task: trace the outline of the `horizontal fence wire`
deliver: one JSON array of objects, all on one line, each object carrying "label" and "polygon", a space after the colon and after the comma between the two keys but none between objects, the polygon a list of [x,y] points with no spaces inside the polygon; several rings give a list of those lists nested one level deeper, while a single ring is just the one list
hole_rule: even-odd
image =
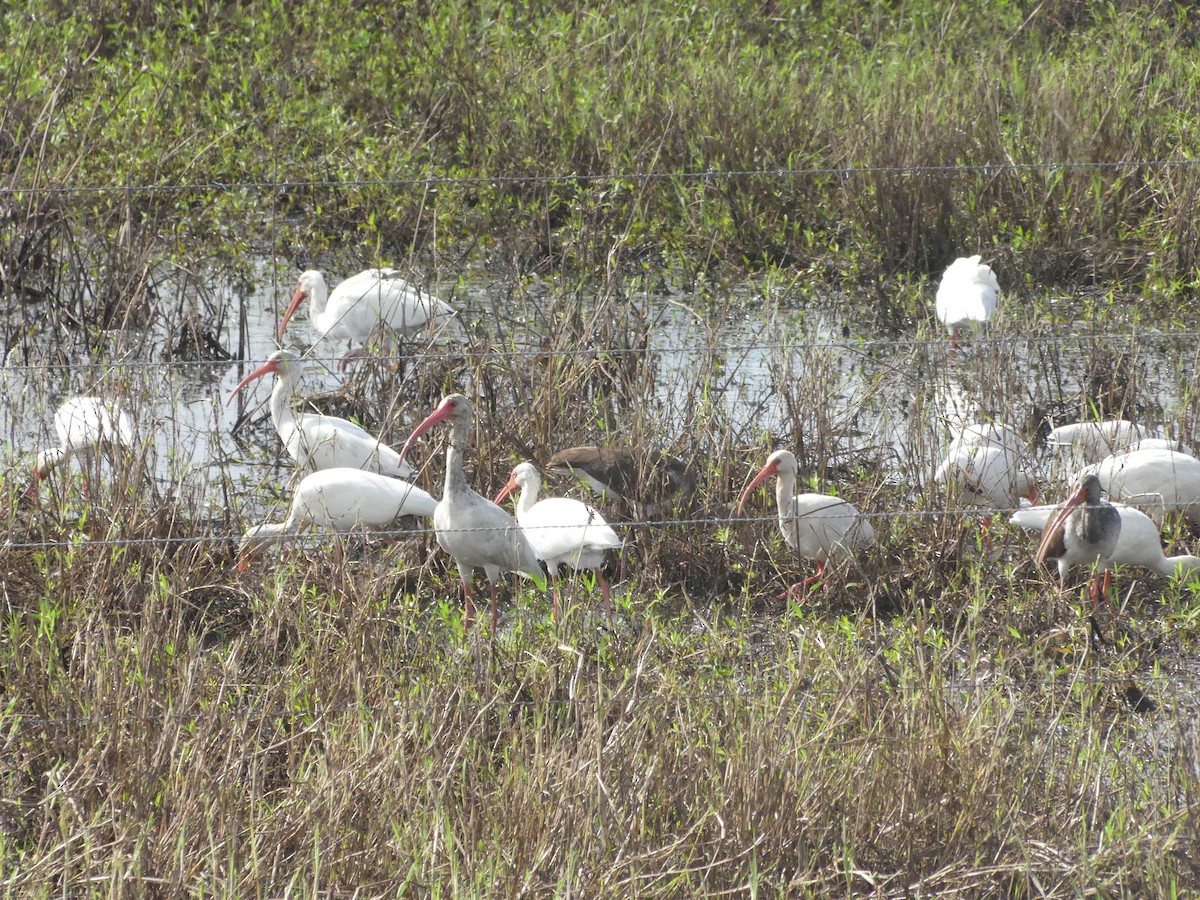
[{"label": "horizontal fence wire", "polygon": [[969,174],[992,176],[1007,173],[1055,173],[1063,171],[1116,171],[1128,169],[1159,170],[1188,169],[1200,166],[1200,159],[1175,159],[1074,161],[990,162],[935,165],[839,166],[789,167],[729,170],[706,169],[675,172],[654,171],[528,174],[519,175],[453,176],[427,175],[364,179],[312,179],[174,183],[148,183],[117,185],[0,185],[0,196],[22,196],[96,195],[112,193],[150,193],[302,190],[306,189],[413,188],[599,184],[618,182],[690,181],[698,182],[761,178],[774,179],[833,177],[848,179],[881,175],[946,176]]},{"label": "horizontal fence wire", "polygon": [[[93,538],[81,533],[55,540],[29,540],[11,539],[0,544],[1,550],[16,551],[152,546],[178,546],[240,542],[245,534],[227,532],[217,533],[207,532],[189,535]],[[437,534],[484,533],[507,533],[514,526],[435,529],[431,526],[418,525],[410,528],[356,529],[352,531],[306,531],[275,534],[260,539],[263,544],[311,541],[315,539],[354,536],[381,538],[404,538],[433,537]],[[743,516],[637,520],[611,520],[606,523],[616,530],[682,529],[700,527],[722,529],[737,525],[765,525],[780,522],[779,515]],[[1011,514],[1029,507],[1016,507],[1001,509],[986,507],[940,507],[931,509],[912,509],[877,511],[858,510],[857,518],[882,523],[897,520],[938,520],[950,517],[992,517]],[[566,524],[560,525],[518,526],[524,531],[585,531],[598,529],[597,525]],[[803,521],[805,515],[787,517],[787,524]],[[822,508],[811,513],[818,517],[826,510]],[[841,499],[830,495],[830,500]]]}]

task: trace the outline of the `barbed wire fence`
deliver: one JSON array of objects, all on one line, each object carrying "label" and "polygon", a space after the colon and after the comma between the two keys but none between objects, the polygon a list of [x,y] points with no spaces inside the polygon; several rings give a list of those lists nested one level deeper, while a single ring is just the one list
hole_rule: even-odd
[{"label": "barbed wire fence", "polygon": [[[773,168],[728,171],[559,173],[470,177],[425,175],[381,179],[265,180],[260,181],[89,185],[0,184],[0,197],[17,201],[27,197],[239,191],[265,194],[293,189],[434,188],[443,186],[582,185],[616,182],[701,181],[754,178],[777,180],[820,177],[851,179],[887,174],[917,177],[954,177],[966,174],[992,176],[1004,173],[1048,175],[1064,171],[1162,171],[1200,167],[1200,159],[1140,159],[1108,161],[1060,161],[940,165]],[[468,361],[500,360],[515,363],[553,356],[635,358],[658,355],[721,354],[732,356],[819,353],[867,356],[886,353],[940,353],[949,346],[949,338],[920,335],[834,339],[801,334],[794,340],[738,340],[718,345],[648,343],[637,347],[614,346],[546,348],[518,341],[482,346],[477,342],[452,348],[455,356]],[[1132,327],[1127,329],[996,333],[964,338],[962,344],[982,348],[1078,348],[1097,343],[1156,345],[1165,353],[1188,353],[1200,331]],[[82,359],[72,363],[7,360],[0,375],[19,378],[97,370],[105,373],[161,375],[169,379],[175,373],[230,371],[251,361],[153,360],[119,357],[105,360]],[[209,543],[240,540],[240,533],[202,533],[192,537],[126,537],[89,540],[90,546],[136,546],[148,544]],[[997,511],[946,505],[936,508],[860,511],[870,521],[964,515],[994,515]],[[722,527],[730,524],[731,517],[686,517],[613,523],[629,529]],[[9,540],[8,549],[42,550],[71,543],[64,541]],[[339,358],[309,354],[308,359],[333,372]],[[403,354],[384,354],[374,357],[383,364],[399,364],[407,360]],[[420,534],[429,531],[420,527],[382,534]],[[305,540],[305,535],[282,535],[281,540]],[[773,522],[774,516],[747,521]]]}]

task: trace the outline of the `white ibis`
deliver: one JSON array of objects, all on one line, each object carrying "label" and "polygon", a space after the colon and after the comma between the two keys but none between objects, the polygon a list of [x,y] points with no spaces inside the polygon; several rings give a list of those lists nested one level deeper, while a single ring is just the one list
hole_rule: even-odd
[{"label": "white ibis", "polygon": [[[533,463],[521,463],[512,470],[510,478],[494,500],[498,504],[519,488],[521,492],[516,506],[516,517],[539,558],[545,562],[552,578],[556,579],[561,566],[567,564],[572,571],[593,570],[601,590],[606,614],[611,617],[613,613],[609,584],[601,570],[606,552],[622,547],[622,540],[597,510],[577,500],[559,497],[538,499],[543,477]],[[558,617],[557,588],[554,595],[554,616]]]},{"label": "white ibis", "polygon": [[321,532],[344,534],[359,530],[385,530],[403,516],[432,517],[438,502],[424,490],[401,480],[354,468],[339,467],[320,470],[304,477],[296,488],[287,519],[281,523],[265,523],[250,528],[243,537],[239,550],[238,571],[244,571],[255,551],[264,545],[313,526]]},{"label": "white ibis", "polygon": [[[935,472],[934,480],[939,483],[957,486],[971,505],[998,510],[1014,508],[1021,496],[1034,501],[1037,495],[1036,481],[1024,466],[1024,456],[1028,449],[1027,444],[1013,429],[1004,425],[975,424],[965,427],[949,446],[946,455]],[[990,546],[991,514],[982,519],[981,530],[985,546]]]},{"label": "white ibis", "polygon": [[463,455],[469,439],[473,415],[470,401],[463,394],[453,394],[444,398],[436,409],[414,429],[400,452],[403,458],[418,437],[441,422],[449,422],[451,430],[447,454],[445,483],[442,498],[432,515],[437,543],[455,560],[462,581],[464,594],[464,620],[469,624],[473,616],[472,578],[474,569],[483,568],[490,584],[492,631],[498,624],[497,593],[501,573],[507,571],[528,574],[541,583],[543,572],[534,548],[517,522],[503,509],[476,493],[467,483],[463,469]]},{"label": "white ibis", "polygon": [[[118,447],[131,447],[137,442],[131,417],[117,402],[93,396],[70,397],[59,405],[53,417],[54,428],[59,441],[58,446],[41,450],[37,454],[33,470],[33,481],[28,490],[28,496],[35,496],[39,482],[43,480],[55,469],[64,465],[74,456],[89,461],[99,450],[110,454]],[[86,492],[87,484],[85,471],[83,484]]]},{"label": "white ibis", "polygon": [[400,454],[358,425],[341,418],[312,413],[295,413],[291,406],[299,381],[303,374],[303,359],[294,351],[282,349],[272,353],[263,365],[249,374],[235,387],[227,403],[250,382],[273,373],[276,378],[270,401],[270,412],[273,423],[289,455],[301,469],[319,470],[340,467],[356,468],[394,477],[409,477],[413,472],[411,465],[401,459]]},{"label": "white ibis", "polygon": [[952,347],[957,348],[962,329],[966,328],[975,329],[986,324],[992,317],[996,309],[999,286],[992,269],[981,261],[980,254],[965,258],[958,258],[945,270],[937,291],[935,302],[935,310],[938,320],[950,331]]},{"label": "white ibis", "polygon": [[1093,422],[1078,422],[1057,427],[1051,430],[1047,438],[1047,445],[1071,451],[1080,465],[1096,463],[1108,455],[1122,451],[1144,438],[1157,436],[1151,434],[1150,430],[1124,419]]},{"label": "white ibis", "polygon": [[1194,456],[1192,449],[1178,440],[1162,437],[1147,437],[1136,441],[1128,447],[1127,452],[1143,450],[1166,450],[1179,452]]},{"label": "white ibis", "polygon": [[1095,474],[1112,499],[1149,510],[1153,518],[1160,520],[1168,513],[1181,512],[1191,522],[1200,524],[1200,461],[1190,455],[1173,450],[1147,449],[1114,454],[1091,466],[1086,467],[1082,472]]},{"label": "white ibis", "polygon": [[1088,565],[1093,571],[1089,595],[1094,608],[1099,609],[1100,574],[1105,573],[1105,586],[1107,587],[1107,572],[1121,532],[1122,518],[1112,504],[1101,498],[1101,481],[1093,473],[1082,477],[1066,502],[1058,507],[1046,523],[1034,559],[1039,565],[1049,559],[1056,560],[1060,579],[1060,586],[1064,585],[1069,570],[1076,565]]},{"label": "white ibis", "polygon": [[549,474],[574,476],[588,485],[603,499],[615,499],[628,501],[639,518],[662,514],[687,501],[697,488],[696,472],[680,459],[664,452],[651,451],[641,455],[628,447],[605,447],[588,445],[569,448],[554,453],[547,462],[546,470]]},{"label": "white ibis", "polygon": [[[1125,565],[1146,568],[1164,577],[1185,576],[1200,568],[1200,557],[1189,555],[1166,556],[1161,544],[1159,526],[1142,511],[1122,503],[1112,503],[1122,521],[1116,545],[1108,561],[1110,565]],[[1011,516],[1011,523],[1030,531],[1042,531],[1058,507],[1047,505],[1024,505]]]},{"label": "white ibis", "polygon": [[[454,308],[409,283],[393,268],[365,270],[341,282],[330,295],[323,274],[310,269],[299,276],[293,296],[280,324],[279,335],[281,341],[288,323],[304,300],[308,298],[310,321],[323,338],[344,339],[363,345],[380,324],[405,336],[455,314]],[[348,351],[341,361],[342,368],[352,358],[363,353],[363,347]]]},{"label": "white ibis", "polygon": [[776,493],[780,529],[787,544],[802,556],[816,560],[817,574],[790,587],[784,596],[818,581],[823,575],[826,562],[832,557],[848,555],[872,545],[875,535],[870,522],[860,514],[852,504],[838,497],[814,493],[793,495],[798,467],[794,454],[786,450],[778,450],[771,454],[764,465],[739,497],[736,513],[740,515],[747,498],[763,481],[772,476],[777,476]]}]

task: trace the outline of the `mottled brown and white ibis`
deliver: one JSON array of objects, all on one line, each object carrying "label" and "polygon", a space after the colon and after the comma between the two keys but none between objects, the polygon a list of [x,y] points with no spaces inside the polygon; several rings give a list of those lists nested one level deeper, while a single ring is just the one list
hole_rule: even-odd
[{"label": "mottled brown and white ibis", "polygon": [[[304,271],[299,277],[293,296],[280,324],[279,335],[281,341],[288,323],[304,300],[308,299],[310,321],[322,338],[346,339],[353,343],[364,344],[379,325],[408,336],[428,325],[434,325],[454,315],[454,308],[406,281],[396,270],[371,268],[345,279],[330,293],[323,275],[317,270]],[[350,350],[341,361],[342,368],[350,360],[364,351],[359,347]]]},{"label": "mottled brown and white ibis", "polygon": [[417,438],[439,423],[449,422],[450,430],[443,495],[432,516],[437,543],[455,560],[463,586],[465,621],[469,624],[473,616],[472,578],[475,569],[482,568],[485,572],[491,589],[491,618],[494,631],[498,623],[498,585],[502,571],[525,573],[541,583],[544,575],[535,550],[517,521],[500,507],[476,493],[467,483],[463,469],[463,455],[469,440],[473,417],[472,404],[463,394],[453,394],[444,398],[436,409],[414,429],[401,451],[401,456],[405,457]]},{"label": "mottled brown and white ibis", "polygon": [[1034,558],[1038,565],[1048,560],[1056,561],[1062,588],[1071,567],[1086,565],[1093,571],[1089,594],[1094,608],[1098,609],[1102,572],[1107,589],[1107,573],[1122,529],[1122,518],[1112,504],[1102,498],[1101,482],[1094,474],[1082,476],[1066,502],[1058,507],[1046,523]]},{"label": "mottled brown and white ibis", "polygon": [[[559,497],[539,499],[542,477],[535,464],[525,462],[514,467],[508,481],[495,498],[498,505],[515,490],[520,490],[516,508],[516,517],[539,558],[547,564],[551,579],[557,580],[561,565],[567,565],[572,571],[589,570],[594,571],[601,590],[606,615],[613,615],[609,584],[602,571],[605,554],[622,546],[621,539],[598,511],[581,501]],[[554,588],[554,617],[558,618],[558,590]]]},{"label": "mottled brown and white ibis", "polygon": [[264,364],[247,375],[234,389],[227,403],[249,383],[270,374],[276,375],[270,401],[270,412],[273,423],[289,455],[300,469],[320,470],[338,467],[356,468],[392,477],[409,477],[413,472],[412,467],[400,457],[399,453],[359,426],[342,418],[313,413],[295,413],[291,407],[304,367],[303,358],[293,350],[281,349],[272,353]]},{"label": "mottled brown and white ibis", "polygon": [[637,516],[641,518],[665,514],[686,503],[695,492],[698,480],[694,469],[675,456],[659,451],[640,452],[628,447],[612,447],[588,445],[569,448],[554,453],[546,463],[546,473],[553,475],[575,477],[585,483],[604,500],[616,499],[628,502]]},{"label": "mottled brown and white ibis", "polygon": [[[1161,543],[1159,526],[1142,511],[1122,503],[1111,503],[1121,518],[1121,527],[1115,547],[1108,560],[1110,566],[1122,565],[1146,568],[1165,577],[1184,577],[1200,569],[1200,558],[1190,554],[1166,556]],[[1041,532],[1059,507],[1048,505],[1024,505],[1015,511],[1010,520],[1014,524],[1027,530]]]},{"label": "mottled brown and white ibis", "polygon": [[[118,402],[93,396],[77,396],[64,400],[55,411],[53,422],[59,445],[37,452],[33,469],[33,480],[27,492],[30,497],[36,496],[38,484],[56,469],[65,466],[72,457],[88,463],[98,453],[113,455],[117,448],[131,448],[137,441],[132,419]],[[86,492],[87,483],[85,470],[83,484]]]},{"label": "mottled brown and white ibis", "polygon": [[1182,513],[1191,523],[1200,524],[1200,461],[1191,455],[1173,450],[1159,449],[1144,449],[1110,455],[1098,463],[1085,468],[1082,472],[1095,474],[1111,498],[1146,510],[1152,517],[1161,522],[1165,515],[1176,512]]},{"label": "mottled brown and white ibis", "polygon": [[245,532],[239,548],[238,571],[244,570],[256,551],[263,546],[311,527],[321,532],[343,534],[359,531],[387,529],[404,516],[432,517],[438,502],[426,491],[402,480],[355,468],[340,467],[320,470],[304,477],[295,490],[287,518],[281,523],[266,523],[255,526]]},{"label": "mottled brown and white ibis", "polygon": [[953,348],[957,348],[963,329],[975,330],[985,325],[994,316],[1000,287],[990,266],[982,263],[980,254],[969,257],[956,259],[945,271],[938,288],[935,300],[935,312],[938,319],[949,331]]},{"label": "mottled brown and white ibis", "polygon": [[775,476],[779,526],[786,543],[802,556],[816,561],[817,573],[804,581],[791,586],[784,596],[819,581],[823,574],[826,562],[835,557],[848,556],[873,544],[876,535],[870,523],[852,504],[838,497],[815,493],[794,494],[798,465],[794,454],[786,450],[779,450],[772,453],[739,498],[735,512],[740,516],[748,496],[769,477]]}]

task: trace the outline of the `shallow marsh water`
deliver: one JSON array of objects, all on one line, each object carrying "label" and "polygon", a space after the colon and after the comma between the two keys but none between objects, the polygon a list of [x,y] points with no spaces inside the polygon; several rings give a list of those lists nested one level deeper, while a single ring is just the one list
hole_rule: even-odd
[{"label": "shallow marsh water", "polygon": [[[953,353],[933,322],[902,333],[876,331],[853,298],[833,298],[807,309],[758,285],[747,284],[719,299],[669,290],[631,293],[620,301],[638,314],[616,327],[625,347],[569,344],[566,352],[636,361],[652,386],[628,419],[650,417],[657,443],[686,458],[703,454],[696,430],[720,424],[722,446],[753,447],[792,446],[811,472],[835,474],[812,480],[819,489],[847,489],[836,477],[878,477],[910,489],[914,504],[927,488],[941,448],[955,428],[980,418],[1007,421],[1034,438],[1046,412],[1070,416],[1072,401],[1108,378],[1128,381],[1103,388],[1130,392],[1129,405],[1149,412],[1143,421],[1190,440],[1192,385],[1186,341],[1161,334],[1127,338],[1118,325],[1111,340],[1078,339],[1071,330],[1037,330],[1003,322],[984,339]],[[9,343],[0,415],[8,472],[27,471],[35,449],[56,442],[50,426],[55,405],[74,393],[119,396],[134,417],[160,493],[185,505],[197,521],[252,520],[286,491],[286,461],[264,414],[273,379],[261,379],[232,404],[226,402],[238,381],[277,347],[276,330],[294,282],[294,272],[263,261],[248,292],[215,282],[209,287],[221,314],[212,316],[213,302],[191,304],[220,347],[246,356],[242,362],[163,362],[169,336],[165,319],[155,319],[146,330],[105,333],[106,365],[80,358],[69,335],[38,332],[36,307],[19,310],[27,338]],[[468,329],[473,339],[468,353],[502,355],[513,371],[545,364],[552,285],[534,282],[518,292],[499,288],[482,273],[469,273],[449,292],[461,319],[407,363],[416,367],[443,354],[461,354]],[[346,347],[317,339],[303,312],[288,329],[287,342],[309,347],[313,362],[301,388],[306,395],[335,391],[344,380],[335,363]],[[628,422],[605,417],[600,429],[589,427],[590,410],[580,409],[576,424],[590,439],[621,443]],[[188,282],[166,272],[158,282],[157,293],[172,310],[189,309]],[[402,397],[390,406],[401,419],[389,433],[403,433],[428,411]],[[1067,472],[1043,451],[1037,461],[1052,498]],[[243,413],[258,424],[236,439],[234,429]]]}]

